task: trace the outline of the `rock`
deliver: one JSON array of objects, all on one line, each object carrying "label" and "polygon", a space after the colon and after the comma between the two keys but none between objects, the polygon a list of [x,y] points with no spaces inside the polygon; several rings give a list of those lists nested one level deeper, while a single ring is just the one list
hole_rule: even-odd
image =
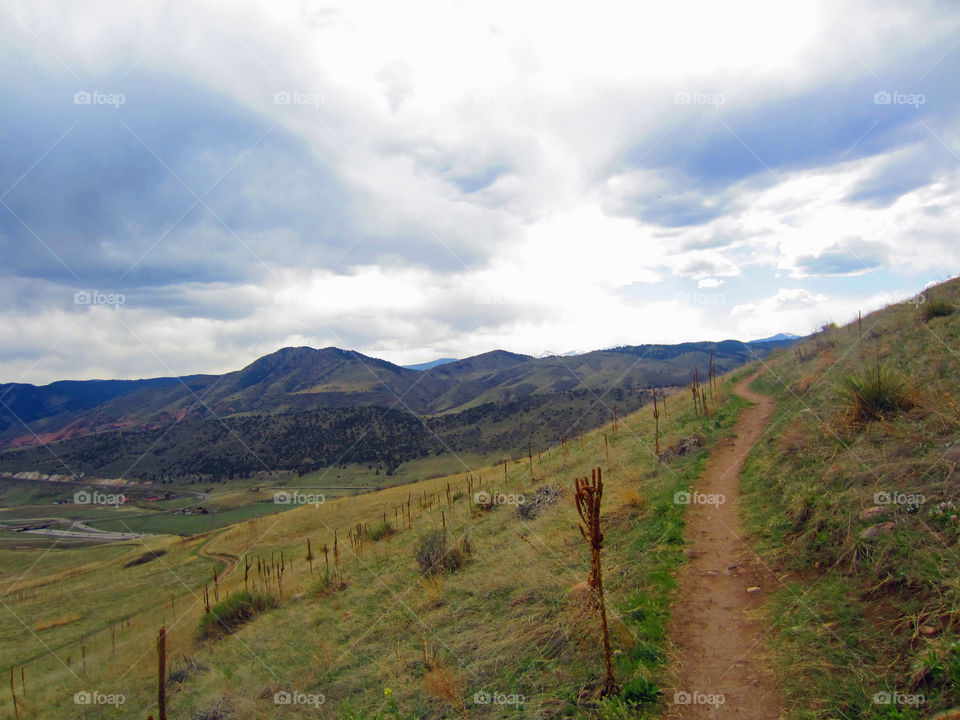
[{"label": "rock", "polygon": [[888,522],[878,523],[870,526],[861,531],[859,537],[862,539],[872,539],[878,536],[886,533],[890,531],[895,527],[895,523],[891,521],[886,521]]},{"label": "rock", "polygon": [[865,509],[861,514],[861,519],[868,520],[885,515],[889,512],[889,507],[885,506],[873,506]]}]

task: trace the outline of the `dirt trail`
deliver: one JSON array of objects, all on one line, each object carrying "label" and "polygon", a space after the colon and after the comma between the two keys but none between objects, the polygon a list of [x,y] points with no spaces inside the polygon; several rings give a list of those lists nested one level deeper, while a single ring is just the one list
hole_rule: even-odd
[{"label": "dirt trail", "polygon": [[776,586],[776,579],[756,561],[742,534],[739,513],[739,479],[746,455],[761,437],[773,412],[773,401],[746,388],[757,374],[736,383],[734,393],[756,404],[744,409],[736,424],[732,439],[715,447],[694,490],[705,495],[724,495],[725,502],[718,504],[691,504],[687,513],[686,537],[692,544],[687,553],[690,558],[680,578],[680,598],[674,608],[670,632],[677,656],[677,687],[667,693],[668,709],[664,717],[685,719],[726,718],[777,720],[784,705],[773,684],[770,660],[765,654],[761,636],[770,628],[757,617],[769,591]]},{"label": "dirt trail", "polygon": [[220,572],[219,577],[224,578],[231,574],[240,563],[242,559],[231,554],[225,553],[207,552],[207,546],[209,545],[221,535],[224,531],[216,533],[200,546],[197,551],[197,556],[214,561],[223,561],[226,567]]}]

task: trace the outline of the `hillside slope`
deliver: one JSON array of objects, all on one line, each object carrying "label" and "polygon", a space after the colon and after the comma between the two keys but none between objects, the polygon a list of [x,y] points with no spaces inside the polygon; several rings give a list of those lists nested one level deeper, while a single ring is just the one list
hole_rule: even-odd
[{"label": "hillside slope", "polygon": [[[831,327],[767,361],[755,388],[775,397],[776,413],[765,439],[747,461],[744,491],[747,527],[758,540],[771,582],[780,588],[770,611],[779,675],[788,691],[792,718],[921,718],[960,704],[960,525],[957,508],[960,496],[960,280],[954,280],[868,316],[843,328]],[[856,385],[862,399],[850,394]]]},{"label": "hillside slope", "polygon": [[[181,539],[151,537],[119,554],[115,548],[84,550],[71,561],[57,548],[34,553],[2,551],[9,609],[22,619],[0,637],[0,651],[10,666],[26,668],[21,719],[77,717],[74,693],[85,691],[125,695],[119,717],[143,717],[156,712],[156,630],[167,624],[170,717],[276,718],[281,717],[363,718],[522,717],[651,717],[663,707],[660,687],[667,684],[665,624],[677,568],[683,560],[683,506],[675,494],[688,490],[715,441],[729,432],[741,403],[722,392],[710,395],[711,416],[694,416],[688,390],[668,396],[660,422],[660,445],[672,451],[659,463],[650,407],[596,431],[528,459],[298,509],[238,524],[213,535]],[[582,590],[591,565],[571,496],[573,478],[587,476],[598,466],[603,469],[603,566],[612,637],[614,670],[623,693],[604,700],[595,696],[604,670],[597,618]],[[280,605],[222,638],[197,640],[198,628],[205,615],[204,583],[214,603],[247,586],[273,595]],[[417,556],[429,551],[431,534],[459,562],[436,574],[422,571]],[[478,504],[471,492],[497,499],[488,510]],[[142,563],[146,550],[167,551]]]}]

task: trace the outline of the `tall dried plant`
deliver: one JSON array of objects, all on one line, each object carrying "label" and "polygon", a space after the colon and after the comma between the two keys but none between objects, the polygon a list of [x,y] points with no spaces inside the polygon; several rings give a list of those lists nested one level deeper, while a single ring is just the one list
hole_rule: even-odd
[{"label": "tall dried plant", "polygon": [[605,605],[600,554],[604,537],[600,525],[600,509],[603,492],[602,471],[600,467],[593,469],[590,481],[586,478],[576,478],[574,499],[577,510],[583,522],[579,527],[581,534],[588,543],[591,553],[591,569],[588,583],[593,592],[599,607],[606,665],[606,674],[599,693],[601,697],[614,694],[619,690],[614,677],[609,633]]}]

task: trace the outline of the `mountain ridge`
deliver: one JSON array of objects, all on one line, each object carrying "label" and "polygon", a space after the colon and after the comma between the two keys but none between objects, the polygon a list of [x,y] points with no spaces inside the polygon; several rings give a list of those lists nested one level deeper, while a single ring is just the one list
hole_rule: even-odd
[{"label": "mountain ridge", "polygon": [[721,372],[794,341],[790,340],[756,344],[730,341],[628,346],[570,356],[537,357],[498,349],[420,370],[407,368],[351,350],[337,348],[285,347],[263,356],[234,371],[219,375],[201,374],[133,380],[64,380],[42,386],[14,383],[0,384],[0,449],[43,444],[106,431],[157,429],[187,420],[305,412],[323,409],[374,407],[391,408],[421,416],[450,413],[529,397],[585,390],[601,394],[614,387],[637,389],[678,385],[686,382],[695,366],[705,375],[711,352]]}]

